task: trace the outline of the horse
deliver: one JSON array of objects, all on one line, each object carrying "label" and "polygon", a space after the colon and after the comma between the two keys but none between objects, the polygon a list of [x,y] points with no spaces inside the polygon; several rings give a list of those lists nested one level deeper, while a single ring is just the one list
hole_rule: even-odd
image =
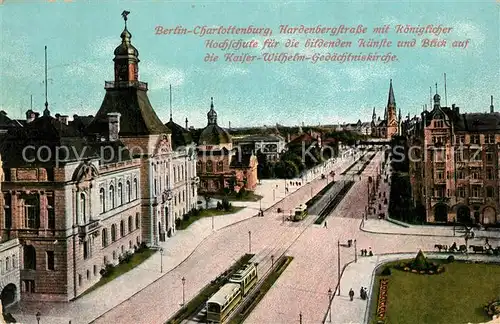
[{"label": "horse", "polygon": [[466,245],[460,245],[458,251],[461,252],[466,253],[467,251],[467,249]]},{"label": "horse", "polygon": [[455,241],[450,247],[448,250],[450,252],[455,252],[457,250],[457,246]]},{"label": "horse", "polygon": [[446,252],[448,249],[447,245],[437,244],[433,247],[437,248],[440,253],[442,249],[443,250]]},{"label": "horse", "polygon": [[470,247],[469,245],[469,249],[471,249],[475,253],[479,252],[483,253],[484,251],[484,247],[482,246],[471,245]]}]

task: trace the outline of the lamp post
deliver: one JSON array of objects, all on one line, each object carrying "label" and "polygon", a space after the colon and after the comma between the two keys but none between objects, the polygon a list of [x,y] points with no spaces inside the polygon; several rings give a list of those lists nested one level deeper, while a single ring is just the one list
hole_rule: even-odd
[{"label": "lamp post", "polygon": [[36,319],[38,324],[40,324],[41,314],[39,311],[36,313]]},{"label": "lamp post", "polygon": [[211,219],[211,223],[212,231],[214,231],[214,216],[212,213]]},{"label": "lamp post", "polygon": [[340,242],[338,239],[338,294],[340,297]]},{"label": "lamp post", "polygon": [[164,272],[163,271],[163,255],[164,251],[163,248],[160,248],[159,252],[160,252],[161,261],[160,266],[160,273]]},{"label": "lamp post", "polygon": [[251,231],[248,231],[249,241],[249,253],[251,253]]},{"label": "lamp post", "polygon": [[186,281],[185,277],[182,277],[181,282],[182,280],[182,306],[186,305],[185,304],[185,281]]},{"label": "lamp post", "polygon": [[302,314],[300,311],[299,316],[299,324],[302,324]]},{"label": "lamp post", "polygon": [[262,213],[262,197],[259,201],[259,211],[261,215]]},{"label": "lamp post", "polygon": [[354,239],[354,243],[355,259],[355,263],[357,263],[357,247],[356,243],[357,245],[357,241],[358,240]]},{"label": "lamp post", "polygon": [[275,189],[273,189],[273,203],[275,200]]},{"label": "lamp post", "polygon": [[274,255],[271,255],[272,269],[274,266]]},{"label": "lamp post", "polygon": [[329,320],[330,324],[332,322],[331,315],[331,307],[332,295],[332,291],[330,287],[328,291],[329,305]]}]

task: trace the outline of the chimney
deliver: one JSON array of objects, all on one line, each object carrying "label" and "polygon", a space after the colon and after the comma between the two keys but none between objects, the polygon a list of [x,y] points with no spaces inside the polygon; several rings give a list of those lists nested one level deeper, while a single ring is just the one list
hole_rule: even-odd
[{"label": "chimney", "polygon": [[121,114],[119,113],[109,113],[107,114],[108,118],[109,136],[109,141],[116,141],[119,139],[120,125],[120,120]]},{"label": "chimney", "polygon": [[490,109],[490,113],[494,113],[493,97],[493,96],[492,94],[491,97],[491,102]]},{"label": "chimney", "polygon": [[38,114],[36,113],[30,109],[26,113],[26,122],[29,123],[31,122],[38,117]]},{"label": "chimney", "polygon": [[62,123],[66,125],[68,125],[69,116],[67,115],[60,115],[58,118],[58,120]]},{"label": "chimney", "polygon": [[187,131],[188,127],[188,120],[186,117],[185,122],[185,128]]},{"label": "chimney", "polygon": [[231,122],[229,121],[228,125],[228,129],[231,129]]},{"label": "chimney", "polygon": [[455,114],[459,115],[457,114],[460,114],[459,107],[454,104],[452,104],[452,110]]}]

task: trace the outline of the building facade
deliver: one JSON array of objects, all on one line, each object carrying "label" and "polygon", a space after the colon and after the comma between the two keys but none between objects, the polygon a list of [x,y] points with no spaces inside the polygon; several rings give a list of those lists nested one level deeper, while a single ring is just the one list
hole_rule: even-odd
[{"label": "building facade", "polygon": [[459,106],[441,107],[440,97],[436,92],[432,111],[424,111],[419,121],[409,120],[407,130],[409,137],[409,144],[413,151],[410,155],[410,177],[414,202],[425,206],[427,222],[436,223],[457,222],[467,224],[482,224],[487,226],[500,223],[499,208],[499,192],[500,185],[499,178],[500,148],[498,144],[500,140],[500,114],[493,111],[493,100],[490,107],[490,113],[460,113]]},{"label": "building facade", "polygon": [[254,191],[258,182],[257,175],[257,158],[253,153],[245,154],[241,150],[233,149],[232,139],[229,133],[217,124],[217,114],[215,110],[212,97],[210,109],[207,114],[208,124],[202,131],[198,143],[197,164],[196,169],[200,179],[200,193],[220,193],[224,191],[238,191],[242,189]]},{"label": "building facade", "polygon": [[284,138],[278,135],[251,135],[235,140],[234,141],[234,145],[240,148],[244,154],[249,154],[253,153],[256,154],[260,152],[265,155],[268,161],[278,161],[280,156],[285,150],[286,143]]}]

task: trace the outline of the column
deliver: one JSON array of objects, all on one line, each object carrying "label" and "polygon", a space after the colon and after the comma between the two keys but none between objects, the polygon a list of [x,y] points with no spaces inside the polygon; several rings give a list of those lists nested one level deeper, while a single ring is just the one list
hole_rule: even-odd
[{"label": "column", "polygon": [[39,210],[40,224],[39,228],[42,229],[47,229],[48,227],[48,217],[47,204],[48,206],[47,196],[44,191],[40,191],[39,193],[38,191],[40,201]]}]

